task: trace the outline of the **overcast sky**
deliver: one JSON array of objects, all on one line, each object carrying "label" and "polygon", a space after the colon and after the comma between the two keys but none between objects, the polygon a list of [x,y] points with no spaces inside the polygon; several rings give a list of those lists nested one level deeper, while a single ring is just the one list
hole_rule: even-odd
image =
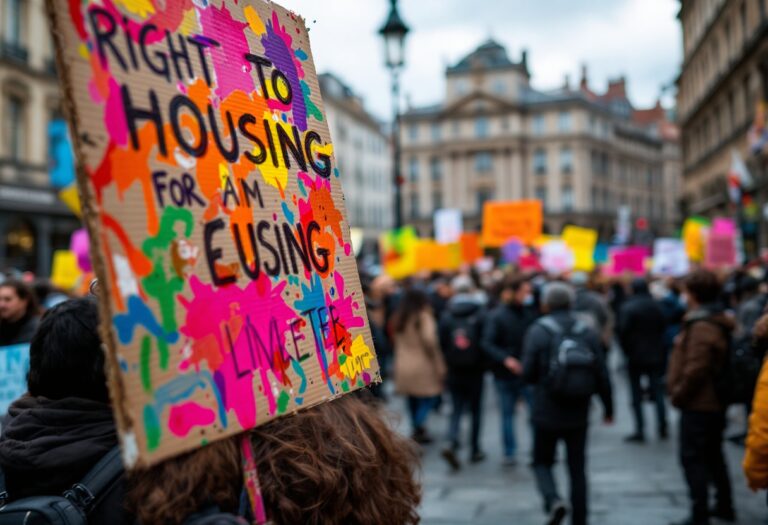
[{"label": "overcast sky", "polygon": [[[680,2],[675,0],[399,0],[400,13],[411,29],[407,43],[406,67],[402,82],[402,92],[414,106],[436,104],[443,99],[445,66],[454,63],[490,37],[505,45],[512,60],[518,61],[523,48],[527,47],[533,87],[540,89],[561,87],[565,75],[569,73],[572,85],[579,81],[581,62],[588,65],[590,85],[600,91],[604,89],[609,77],[627,76],[629,97],[637,107],[654,105],[662,85],[675,79],[681,62],[681,31],[676,15]],[[276,0],[306,18],[318,71],[335,73],[363,97],[367,108],[381,118],[389,118],[391,111],[389,75],[383,65],[383,45],[377,31],[385,19],[389,6],[389,0]],[[673,101],[671,94],[664,99],[667,105]]]}]

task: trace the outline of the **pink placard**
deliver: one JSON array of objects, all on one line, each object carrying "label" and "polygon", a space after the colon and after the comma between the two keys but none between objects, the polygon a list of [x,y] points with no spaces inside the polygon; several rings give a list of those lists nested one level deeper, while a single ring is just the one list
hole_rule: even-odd
[{"label": "pink placard", "polygon": [[641,275],[645,273],[645,259],[650,256],[651,252],[649,248],[644,246],[634,246],[612,250],[613,274],[621,274],[626,272],[630,272],[636,274]]},{"label": "pink placard", "polygon": [[83,228],[73,231],[70,242],[70,250],[75,254],[79,268],[84,272],[92,272],[92,267],[89,252],[89,239],[87,231]]}]

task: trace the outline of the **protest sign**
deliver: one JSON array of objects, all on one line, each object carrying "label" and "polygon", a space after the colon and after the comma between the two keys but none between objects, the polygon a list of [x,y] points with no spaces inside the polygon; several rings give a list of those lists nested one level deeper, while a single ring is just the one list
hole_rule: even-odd
[{"label": "protest sign", "polygon": [[90,244],[87,231],[85,228],[81,228],[72,233],[70,241],[70,249],[75,255],[79,269],[85,272],[91,272],[93,268],[90,260],[90,256],[89,252],[90,248]]},{"label": "protest sign", "polygon": [[304,19],[265,0],[134,2],[47,0],[78,167],[78,183],[91,245],[91,259],[101,286],[102,337],[107,347],[111,370],[110,387],[126,466],[151,464],[380,380],[351,243],[342,192]]},{"label": "protest sign", "polygon": [[401,279],[410,276],[418,271],[417,262],[417,248],[419,241],[416,231],[412,226],[408,226],[393,230],[384,233],[380,238],[380,247],[383,269],[389,276],[395,279]]},{"label": "protest sign", "polygon": [[541,234],[543,225],[543,215],[541,202],[537,200],[530,200],[526,201],[497,201],[485,202],[483,210],[483,222],[482,239],[485,247],[500,247],[512,237],[519,239],[525,244],[533,244]]},{"label": "protest sign", "polygon": [[459,243],[442,244],[430,239],[420,239],[416,248],[416,266],[419,271],[449,271],[458,270],[461,264],[461,249]]},{"label": "protest sign", "polygon": [[704,258],[706,234],[709,227],[709,222],[702,218],[698,217],[693,217],[686,220],[683,226],[682,235],[688,257],[692,262],[701,262]]},{"label": "protest sign", "polygon": [[631,273],[637,275],[642,275],[646,273],[645,259],[651,255],[650,250],[644,246],[632,246],[628,247],[612,249],[610,252],[613,265],[613,274]]},{"label": "protest sign", "polygon": [[598,236],[597,230],[568,225],[564,228],[562,234],[562,239],[573,252],[575,260],[574,265],[574,270],[589,272],[593,270],[595,266],[594,254]]},{"label": "protest sign", "polygon": [[540,263],[544,270],[555,275],[571,271],[574,267],[575,261],[575,257],[573,252],[563,240],[551,241],[541,247],[541,252]]},{"label": "protest sign", "polygon": [[70,250],[56,250],[53,255],[52,268],[50,280],[53,285],[63,290],[69,291],[73,289],[77,284],[82,275],[82,273],[78,265],[77,255]]},{"label": "protest sign", "polygon": [[507,263],[512,264],[517,264],[524,251],[525,247],[521,241],[517,239],[510,239],[501,248],[502,259]]},{"label": "protest sign", "polygon": [[736,239],[734,234],[713,233],[708,236],[705,263],[706,267],[714,269],[719,268],[729,268],[734,267],[737,263]]},{"label": "protest sign", "polygon": [[435,211],[434,218],[435,239],[438,243],[445,244],[454,243],[459,241],[463,230],[462,213],[460,209],[442,209]]},{"label": "protest sign", "polygon": [[461,251],[462,262],[468,264],[473,264],[479,259],[483,257],[483,251],[480,245],[480,236],[476,233],[462,233],[459,240]]},{"label": "protest sign", "polygon": [[659,276],[677,277],[681,277],[687,274],[690,269],[690,265],[683,240],[671,238],[661,238],[654,241],[654,250],[652,273]]},{"label": "protest sign", "polygon": [[0,415],[6,414],[11,403],[24,394],[27,390],[27,383],[26,378],[29,367],[29,344],[20,344],[18,345],[4,346],[0,347]]}]

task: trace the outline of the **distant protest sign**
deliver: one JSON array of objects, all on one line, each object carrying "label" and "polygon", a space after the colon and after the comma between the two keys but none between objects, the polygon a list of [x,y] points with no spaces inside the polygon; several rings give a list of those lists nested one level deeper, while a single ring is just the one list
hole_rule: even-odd
[{"label": "distant protest sign", "polygon": [[27,382],[26,378],[29,367],[29,344],[18,344],[20,345],[0,346],[0,415],[6,414],[11,403],[27,392]]},{"label": "distant protest sign", "polygon": [[485,247],[497,248],[502,246],[511,238],[516,238],[528,245],[532,244],[541,236],[543,224],[543,214],[541,202],[537,200],[527,201],[493,201],[484,203],[483,217],[482,241]]},{"label": "distant protest sign", "polygon": [[594,253],[598,238],[598,232],[592,229],[569,225],[564,228],[562,234],[562,239],[573,252],[575,258],[574,269],[578,271],[590,272],[594,269],[595,265]]},{"label": "distant protest sign", "polygon": [[653,274],[661,276],[682,277],[688,273],[690,269],[690,265],[684,241],[680,239],[670,238],[660,238],[655,240],[654,244],[653,263]]},{"label": "distant protest sign", "polygon": [[78,166],[78,182],[91,245],[92,262],[100,283],[102,331],[113,373],[110,384],[126,465],[151,464],[380,380],[351,243],[342,192],[304,20],[273,3],[260,0],[135,2],[47,0]]},{"label": "distant protest sign", "polygon": [[458,209],[440,209],[435,211],[434,218],[435,239],[438,243],[447,244],[458,242],[463,231],[462,212]]}]

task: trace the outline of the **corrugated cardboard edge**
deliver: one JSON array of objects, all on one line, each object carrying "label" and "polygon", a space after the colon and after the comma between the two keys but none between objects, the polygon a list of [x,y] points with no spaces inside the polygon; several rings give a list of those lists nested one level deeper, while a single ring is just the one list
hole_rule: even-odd
[{"label": "corrugated cardboard edge", "polygon": [[99,281],[99,314],[100,318],[99,331],[105,351],[106,374],[108,382],[113,411],[118,428],[126,466],[132,468],[136,462],[137,455],[130,453],[133,423],[126,409],[124,391],[117,354],[117,346],[112,324],[112,315],[110,299],[112,292],[106,266],[101,256],[101,234],[95,200],[86,168],[80,132],[80,125],[73,95],[72,71],[68,68],[62,51],[65,45],[62,34],[60,17],[67,15],[56,9],[56,0],[45,0],[45,4],[56,54],[56,60],[65,113],[69,124],[73,148],[75,153],[78,194],[81,202],[82,218],[90,237],[90,255],[95,274]]}]

